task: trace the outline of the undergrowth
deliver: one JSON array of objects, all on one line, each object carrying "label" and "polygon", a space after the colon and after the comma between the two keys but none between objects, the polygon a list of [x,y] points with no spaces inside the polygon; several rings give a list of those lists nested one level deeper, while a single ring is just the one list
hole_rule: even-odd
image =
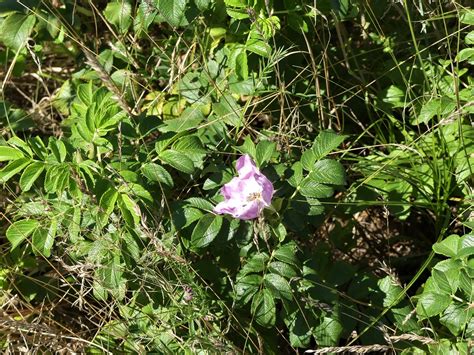
[{"label": "undergrowth", "polygon": [[[0,344],[5,351],[116,353],[319,353],[360,352],[466,354],[472,352],[474,295],[473,175],[474,149],[473,111],[474,13],[466,1],[392,1],[218,0],[8,1],[0,2],[0,179],[3,189],[0,195],[1,236],[0,279],[1,297]],[[234,161],[247,154],[275,187],[272,204],[255,219],[242,220],[214,213],[215,206],[223,200],[220,189],[236,175]]]}]

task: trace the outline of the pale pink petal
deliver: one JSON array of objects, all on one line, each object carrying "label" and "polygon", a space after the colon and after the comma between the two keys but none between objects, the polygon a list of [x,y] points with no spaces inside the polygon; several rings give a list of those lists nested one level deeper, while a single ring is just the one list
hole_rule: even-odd
[{"label": "pale pink petal", "polygon": [[233,215],[234,218],[242,219],[243,220],[247,220],[257,218],[260,214],[264,207],[263,203],[259,201],[255,200],[247,204],[248,205],[243,206],[236,211]]},{"label": "pale pink petal", "polygon": [[274,192],[273,184],[262,174],[253,161],[248,155],[244,155],[236,161],[236,166],[239,176],[234,178],[222,187],[221,192],[225,200],[214,207],[214,212],[220,214],[226,213],[231,215],[235,218],[246,220],[257,218],[265,207],[270,205]]},{"label": "pale pink petal", "polygon": [[225,214],[225,213],[233,215],[238,209],[240,205],[236,200],[229,199],[219,203],[214,207],[213,212],[219,214]]},{"label": "pale pink petal", "polygon": [[245,184],[244,183],[241,178],[235,177],[230,181],[230,182],[226,184],[221,188],[221,192],[225,199],[229,199],[233,197],[234,196],[239,195],[243,189]]},{"label": "pale pink petal", "polygon": [[238,171],[239,177],[243,178],[247,177],[252,174],[259,173],[259,171],[255,164],[251,158],[248,154],[246,154],[242,156],[236,161],[236,170]]},{"label": "pale pink petal", "polygon": [[272,184],[268,178],[267,179],[264,175],[260,175],[262,176],[257,177],[257,179],[262,187],[262,197],[264,202],[266,206],[270,206],[272,198],[274,193],[274,189]]}]

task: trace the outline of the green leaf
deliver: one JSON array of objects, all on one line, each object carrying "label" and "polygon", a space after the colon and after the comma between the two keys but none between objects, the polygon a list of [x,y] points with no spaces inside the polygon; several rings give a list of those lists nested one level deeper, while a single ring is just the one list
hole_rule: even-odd
[{"label": "green leaf", "polygon": [[290,279],[297,276],[298,274],[294,267],[286,263],[278,261],[273,261],[268,265],[268,270],[271,272],[276,273],[288,279]]},{"label": "green leaf", "polygon": [[218,117],[221,120],[225,123],[234,127],[240,127],[242,124],[241,113],[242,115],[242,109],[232,95],[227,94],[222,96],[222,97],[218,103],[213,103],[212,107],[215,113]]},{"label": "green leaf", "polygon": [[51,222],[50,228],[48,230],[41,228],[36,229],[32,237],[32,244],[34,248],[35,253],[39,253],[39,255],[43,255],[46,257],[50,257],[51,253],[51,250],[53,246],[56,235],[58,224],[57,219],[53,218]]},{"label": "green leaf", "polygon": [[61,140],[55,139],[51,137],[49,140],[49,147],[52,152],[53,152],[55,159],[56,157],[57,162],[64,162],[67,152],[66,147],[63,141]]},{"label": "green leaf", "polygon": [[42,162],[34,162],[28,166],[23,172],[20,178],[19,184],[22,191],[29,191],[33,184],[38,178],[44,170],[44,163]]},{"label": "green leaf", "polygon": [[391,276],[387,276],[377,282],[379,287],[385,294],[383,302],[383,307],[392,307],[396,305],[395,301],[396,302],[400,294],[403,290],[399,285],[394,282]]},{"label": "green leaf", "polygon": [[35,15],[27,15],[16,13],[9,15],[1,24],[0,27],[0,41],[4,43],[8,47],[16,51],[20,50],[25,44],[35,24],[36,20]]},{"label": "green leaf", "polygon": [[108,3],[106,8],[104,11],[104,15],[107,20],[118,28],[120,32],[124,33],[128,29],[132,22],[132,3],[128,0],[117,0]]},{"label": "green leaf", "polygon": [[288,183],[292,186],[296,188],[298,188],[300,185],[303,179],[303,170],[302,163],[300,162],[295,162],[292,166],[290,170],[291,175],[288,179]]},{"label": "green leaf", "polygon": [[263,280],[260,275],[253,274],[251,275],[247,275],[241,278],[237,279],[235,286],[235,300],[242,306],[248,303],[256,292],[258,291]]},{"label": "green leaf", "polygon": [[247,54],[245,50],[241,50],[239,54],[236,57],[235,66],[235,70],[237,74],[241,79],[246,80],[248,77],[248,69]]},{"label": "green leaf", "polygon": [[344,185],[346,182],[346,177],[344,168],[341,163],[335,160],[329,159],[323,159],[325,160],[320,160],[315,163],[313,168],[309,175],[309,179],[315,182],[336,185]]},{"label": "green leaf", "polygon": [[286,244],[281,246],[273,252],[273,257],[278,260],[293,266],[298,270],[299,268],[299,261],[297,257],[297,246],[294,242],[290,242]]},{"label": "green leaf", "polygon": [[450,330],[453,335],[457,336],[464,328],[467,322],[470,317],[467,309],[467,305],[456,303],[454,303],[449,305],[447,309],[443,313],[443,314],[440,318],[440,323],[446,326]]},{"label": "green leaf", "polygon": [[474,45],[474,31],[470,31],[472,32],[469,32],[466,36],[464,40],[465,42],[465,44],[470,45]]},{"label": "green leaf", "polygon": [[226,11],[229,16],[234,19],[240,20],[245,19],[250,17],[245,9],[236,9],[226,8]]},{"label": "green leaf", "polygon": [[278,274],[270,273],[264,274],[264,285],[273,293],[274,297],[282,299],[283,298],[288,300],[292,300],[292,291],[290,286],[287,280],[283,277]]},{"label": "green leaf", "polygon": [[11,250],[15,249],[19,245],[39,226],[39,222],[35,220],[21,220],[16,222],[15,222],[8,228],[6,232],[6,236],[9,241],[12,245]]},{"label": "green leaf", "polygon": [[174,185],[173,179],[166,169],[159,165],[154,163],[148,163],[141,167],[143,175],[149,179],[149,180],[161,183],[167,187],[171,189]]},{"label": "green leaf", "polygon": [[139,206],[126,194],[120,194],[120,198],[117,199],[118,205],[122,213],[122,215],[127,224],[133,227],[138,225],[140,221],[140,217],[141,215]]},{"label": "green leaf", "polygon": [[163,124],[159,127],[159,131],[164,132],[178,132],[176,133],[187,131],[192,129],[196,129],[205,118],[202,112],[199,108],[195,107],[187,107],[182,113],[179,118],[165,120]]},{"label": "green leaf", "polygon": [[468,234],[461,237],[459,248],[458,257],[464,257],[474,255],[474,234]]},{"label": "green leaf", "polygon": [[189,158],[185,154],[172,149],[164,151],[159,154],[159,158],[165,163],[169,164],[174,168],[185,173],[190,174],[194,173],[194,166],[193,161]]},{"label": "green leaf", "polygon": [[430,292],[422,294],[419,299],[416,307],[416,311],[419,316],[423,318],[432,317],[440,314],[448,307],[451,302],[451,299],[449,295]]},{"label": "green leaf", "polygon": [[472,9],[467,8],[467,9],[462,10],[459,20],[461,23],[469,25],[474,25],[474,10]]},{"label": "green leaf", "polygon": [[9,179],[22,170],[29,164],[30,164],[31,160],[30,158],[20,158],[11,162],[1,170],[0,171],[0,183],[4,183],[8,181]]},{"label": "green leaf", "polygon": [[117,200],[119,195],[117,191],[113,186],[108,189],[103,193],[100,199],[99,204],[99,221],[102,226],[106,224],[110,215],[113,211]]},{"label": "green leaf", "polygon": [[468,60],[470,62],[472,62],[474,59],[474,48],[464,48],[458,53],[456,57],[456,61],[460,62]]},{"label": "green leaf", "polygon": [[201,248],[205,247],[211,243],[215,239],[222,227],[223,217],[215,215],[210,213],[203,216],[196,225],[192,233],[191,238],[191,245],[195,248]]},{"label": "green leaf", "polygon": [[275,304],[272,293],[267,289],[264,288],[255,295],[252,300],[251,311],[254,316],[257,323],[264,327],[268,328],[274,325],[276,320],[276,315]]},{"label": "green leaf", "polygon": [[336,346],[339,342],[339,341],[343,328],[339,320],[328,317],[323,317],[322,323],[315,328],[313,333],[318,345],[322,347],[329,346]]},{"label": "green leaf", "polygon": [[459,285],[460,269],[460,264],[454,260],[450,259],[443,261],[436,264],[432,271],[432,275],[435,282],[439,289],[448,294],[454,294],[457,290]]},{"label": "green leaf", "polygon": [[0,146],[0,162],[3,161],[15,160],[24,157],[23,153],[20,150],[13,148],[5,146]]},{"label": "green leaf", "polygon": [[175,27],[180,26],[186,25],[187,23],[185,16],[185,12],[187,0],[159,0],[158,6],[160,13],[163,17],[170,25]]},{"label": "green leaf", "polygon": [[456,257],[458,253],[460,238],[459,236],[455,235],[451,235],[447,237],[447,238],[440,242],[436,243],[433,245],[433,249],[437,254],[441,254],[450,257]]},{"label": "green leaf", "polygon": [[245,275],[251,273],[258,273],[263,271],[264,270],[269,259],[269,255],[266,253],[262,252],[256,254],[252,256],[242,268],[239,273],[239,275]]},{"label": "green leaf", "polygon": [[317,159],[317,155],[315,153],[312,149],[308,149],[302,154],[301,159],[301,163],[304,169],[308,171],[310,171],[312,170]]},{"label": "green leaf", "polygon": [[273,154],[276,150],[276,143],[268,141],[269,140],[266,140],[259,142],[256,148],[256,153],[257,165],[260,167],[269,162]]},{"label": "green leaf", "polygon": [[257,155],[256,150],[256,146],[249,134],[244,138],[244,143],[240,146],[238,148],[240,152],[244,154],[248,154],[254,161],[257,161],[256,156]]},{"label": "green leaf", "polygon": [[346,136],[336,134],[335,132],[328,130],[320,132],[318,136],[315,140],[313,144],[312,148],[311,148],[315,155],[315,160],[318,160],[326,156],[340,145],[344,140]]},{"label": "green leaf", "polygon": [[202,198],[196,197],[192,197],[185,200],[188,204],[196,208],[198,208],[205,211],[210,212],[213,210],[214,206],[207,200]]},{"label": "green leaf", "polygon": [[319,183],[311,179],[307,178],[302,181],[299,191],[302,195],[307,197],[314,198],[328,198],[332,196],[334,192],[333,188],[329,186]]},{"label": "green leaf", "polygon": [[386,89],[381,92],[382,101],[390,105],[395,108],[398,107],[404,107],[406,103],[405,96],[405,92],[401,89],[395,85],[391,85]]},{"label": "green leaf", "polygon": [[260,56],[268,58],[271,54],[272,50],[270,45],[267,43],[259,39],[254,38],[250,38],[246,43],[245,47],[247,50],[252,52]]}]

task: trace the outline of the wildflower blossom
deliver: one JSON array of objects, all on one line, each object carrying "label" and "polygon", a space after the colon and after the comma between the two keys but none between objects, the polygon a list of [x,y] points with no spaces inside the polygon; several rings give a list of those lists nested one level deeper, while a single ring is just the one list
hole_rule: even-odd
[{"label": "wildflower blossom", "polygon": [[239,158],[236,163],[236,167],[238,175],[222,187],[221,192],[225,199],[214,208],[214,212],[220,214],[229,214],[236,218],[244,220],[254,219],[259,216],[262,210],[270,205],[274,190],[272,183],[262,174],[253,161],[247,154]]}]

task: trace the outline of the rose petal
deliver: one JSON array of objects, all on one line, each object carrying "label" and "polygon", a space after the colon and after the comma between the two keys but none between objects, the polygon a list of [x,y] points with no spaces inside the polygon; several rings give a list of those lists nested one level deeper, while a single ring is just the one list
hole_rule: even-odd
[{"label": "rose petal", "polygon": [[214,207],[213,212],[219,214],[225,214],[225,213],[234,215],[232,214],[236,213],[236,211],[240,205],[237,200],[230,199],[219,203]]},{"label": "rose petal", "polygon": [[221,188],[221,192],[225,199],[229,199],[239,195],[244,187],[242,186],[243,180],[238,177],[234,177],[230,182],[226,184]]},{"label": "rose petal", "polygon": [[261,173],[260,172],[253,161],[249,155],[246,154],[242,156],[236,161],[236,170],[238,171],[239,177],[243,178],[247,177],[252,174],[259,173]]},{"label": "rose petal", "polygon": [[268,178],[266,178],[263,174],[256,179],[258,180],[262,188],[262,198],[266,206],[270,206],[272,198],[274,193],[274,189],[272,184]]},{"label": "rose petal", "polygon": [[255,200],[247,204],[248,205],[243,206],[233,213],[233,218],[238,218],[243,220],[247,220],[257,218],[260,214],[264,207],[263,203],[261,201]]},{"label": "rose petal", "polygon": [[262,174],[253,161],[248,155],[244,155],[236,161],[236,166],[239,176],[234,178],[222,187],[221,192],[225,200],[214,207],[214,212],[220,214],[226,213],[231,215],[235,218],[246,220],[257,218],[265,207],[270,205],[274,193],[274,189],[272,184],[268,178]]}]

